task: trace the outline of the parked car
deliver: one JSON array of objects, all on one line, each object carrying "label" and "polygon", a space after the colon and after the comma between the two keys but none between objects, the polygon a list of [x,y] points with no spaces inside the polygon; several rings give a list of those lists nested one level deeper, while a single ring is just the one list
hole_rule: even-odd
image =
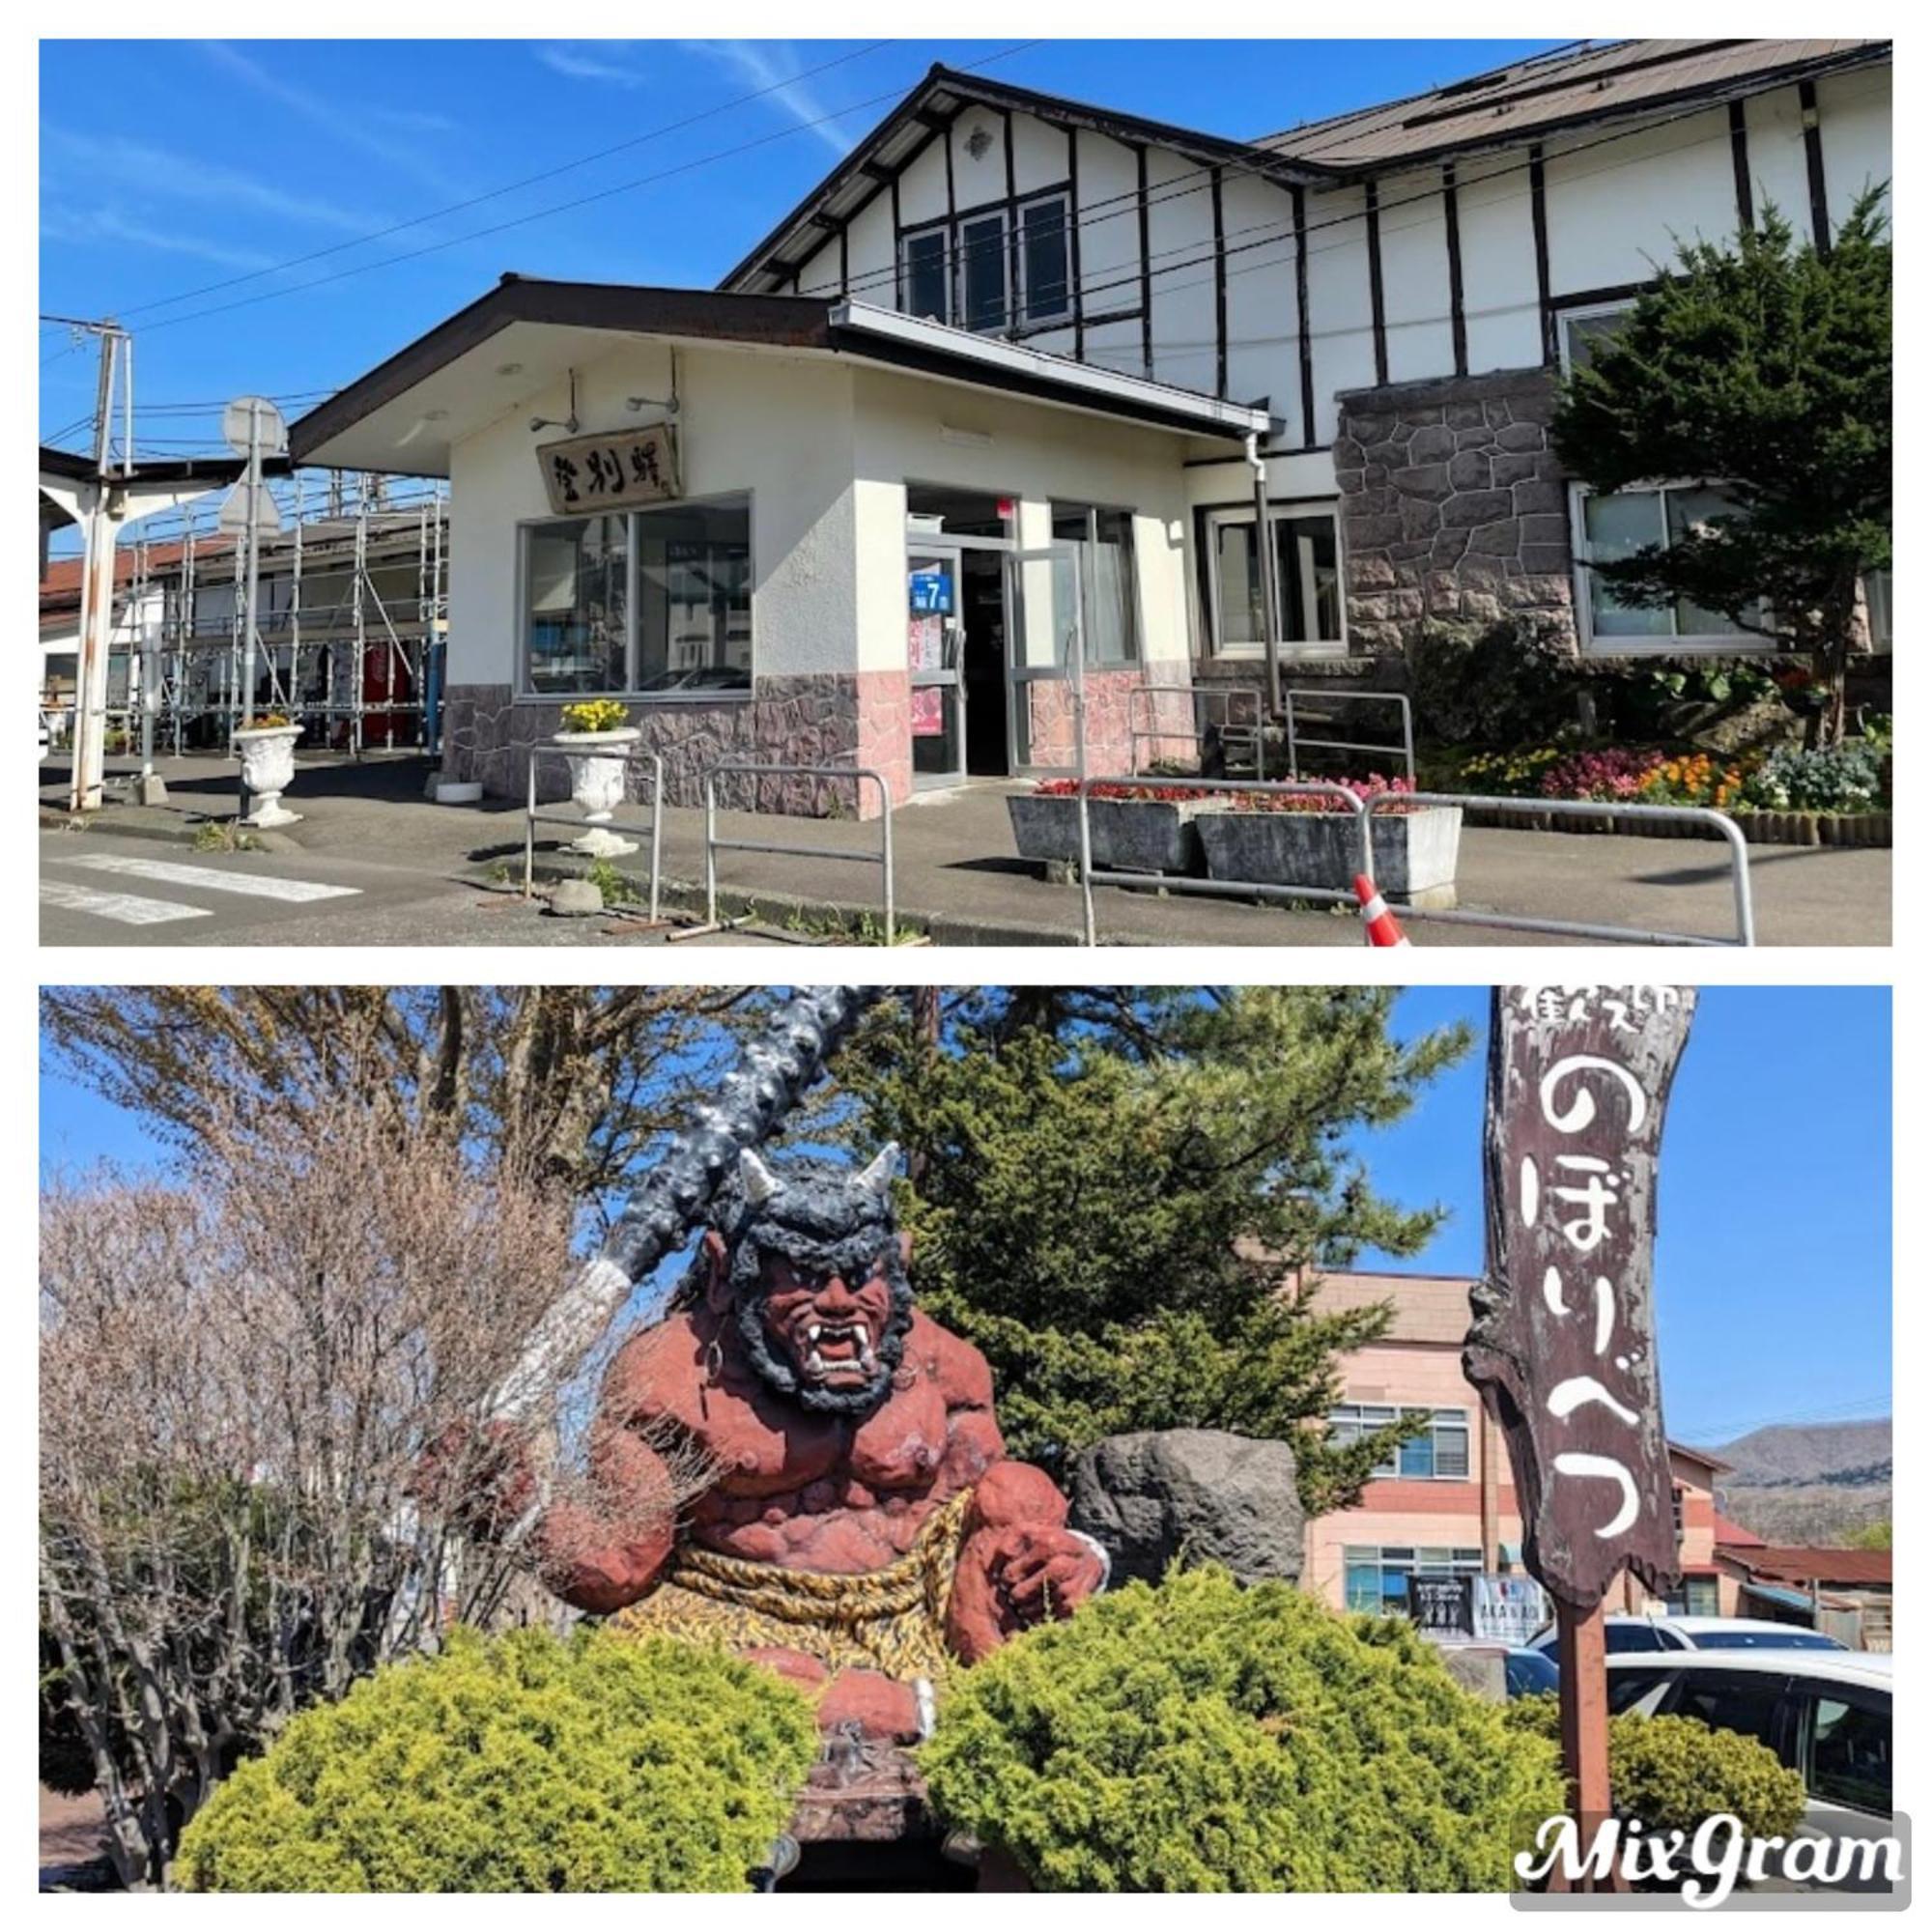
[{"label": "parked car", "polygon": [[[1848,1651],[1848,1647],[1833,1636],[1799,1626],[1768,1620],[1690,1615],[1609,1615],[1605,1620],[1606,1653],[1612,1656],[1636,1653],[1753,1649],[1759,1648]],[[1553,1624],[1531,1637],[1529,1647],[1554,1657],[1557,1639]]]},{"label": "parked car", "polygon": [[1610,1712],[1687,1717],[1758,1739],[1804,1777],[1807,1797],[1803,1831],[1834,1839],[1881,1837],[1889,1832],[1892,1804],[1892,1656],[1816,1648],[1800,1651],[1765,1649],[1611,1656],[1606,1662]]},{"label": "parked car", "polygon": [[1519,1647],[1508,1650],[1505,1659],[1505,1679],[1507,1695],[1511,1698],[1555,1692],[1560,1689],[1560,1674],[1552,1656],[1540,1650]]}]

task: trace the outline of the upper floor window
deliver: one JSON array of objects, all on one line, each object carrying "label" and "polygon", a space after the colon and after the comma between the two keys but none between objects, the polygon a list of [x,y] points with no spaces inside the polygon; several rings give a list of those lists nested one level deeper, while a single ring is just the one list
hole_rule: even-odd
[{"label": "upper floor window", "polygon": [[1055,192],[1018,205],[1016,214],[1004,205],[907,233],[901,240],[900,278],[904,312],[980,332],[1003,332],[1021,325],[1049,323],[1070,316],[1072,309],[1067,196]]},{"label": "upper floor window", "polygon": [[[1469,1413],[1460,1408],[1435,1409],[1431,1423],[1417,1435],[1409,1439],[1373,1472],[1378,1477],[1466,1480],[1469,1473]],[[1340,1445],[1353,1442],[1399,1420],[1405,1406],[1356,1403],[1340,1405],[1329,1416],[1330,1438]]]},{"label": "upper floor window", "polygon": [[1588,365],[1596,345],[1618,331],[1634,307],[1633,301],[1587,305],[1563,311],[1558,319],[1558,345],[1560,365],[1564,374]]},{"label": "upper floor window", "polygon": [[1573,526],[1580,535],[1577,602],[1585,646],[1605,655],[1649,651],[1715,650],[1729,653],[1775,648],[1773,640],[1757,633],[1741,631],[1728,617],[1682,599],[1663,609],[1639,608],[1620,601],[1611,587],[1589,564],[1631,555],[1647,545],[1670,546],[1726,509],[1729,501],[1721,489],[1701,482],[1639,487],[1600,496],[1573,484]]}]

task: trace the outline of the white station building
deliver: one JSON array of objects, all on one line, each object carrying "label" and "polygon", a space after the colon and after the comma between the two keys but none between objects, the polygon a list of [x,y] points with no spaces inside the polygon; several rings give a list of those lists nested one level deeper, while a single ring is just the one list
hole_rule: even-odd
[{"label": "white station building", "polygon": [[[1620,610],[1587,570],[1589,558],[1667,537],[1721,496],[1721,478],[1691,477],[1595,499],[1565,476],[1546,440],[1558,375],[1692,237],[1724,241],[1771,206],[1823,246],[1861,192],[1890,180],[1889,41],[1638,42],[1569,49],[1378,107],[1246,142],[1199,133],[938,68],[711,292],[509,278],[292,427],[298,463],[449,478],[452,501],[445,771],[510,793],[569,701],[620,697],[684,803],[719,761],[862,764],[881,774],[894,800],[976,776],[1054,775],[1071,766],[1075,666],[1084,677],[1090,769],[1119,772],[1166,749],[1150,731],[1193,716],[1187,687],[1259,683],[1271,608],[1277,659],[1299,672],[1373,671],[1428,621],[1534,620],[1595,657],[1762,649],[1698,612]],[[852,786],[800,781],[783,799],[790,810],[852,809]],[[1869,584],[1874,645],[1889,648],[1889,583]],[[1272,585],[1255,540],[1264,506]]]}]

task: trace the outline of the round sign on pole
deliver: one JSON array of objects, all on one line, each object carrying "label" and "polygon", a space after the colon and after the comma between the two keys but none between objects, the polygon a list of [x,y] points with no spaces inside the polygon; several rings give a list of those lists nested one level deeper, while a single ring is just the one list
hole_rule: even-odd
[{"label": "round sign on pole", "polygon": [[222,419],[222,434],[230,449],[239,455],[247,455],[250,447],[251,417],[258,428],[261,451],[267,456],[286,453],[287,443],[286,424],[276,406],[266,397],[242,396],[226,404]]}]

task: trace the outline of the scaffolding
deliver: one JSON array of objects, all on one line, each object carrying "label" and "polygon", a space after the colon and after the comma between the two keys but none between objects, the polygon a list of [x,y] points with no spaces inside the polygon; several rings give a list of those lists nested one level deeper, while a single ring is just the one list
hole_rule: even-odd
[{"label": "scaffolding", "polygon": [[[260,544],[254,713],[277,712],[305,726],[302,747],[353,755],[435,752],[447,620],[447,492],[442,482],[328,471],[299,471],[272,485],[283,529]],[[205,502],[142,534],[116,602],[120,609],[111,667],[110,722],[129,750],[140,736],[140,663],[155,667],[155,749],[163,754],[226,753],[242,719],[244,654],[243,546],[217,528],[218,506]]]}]

